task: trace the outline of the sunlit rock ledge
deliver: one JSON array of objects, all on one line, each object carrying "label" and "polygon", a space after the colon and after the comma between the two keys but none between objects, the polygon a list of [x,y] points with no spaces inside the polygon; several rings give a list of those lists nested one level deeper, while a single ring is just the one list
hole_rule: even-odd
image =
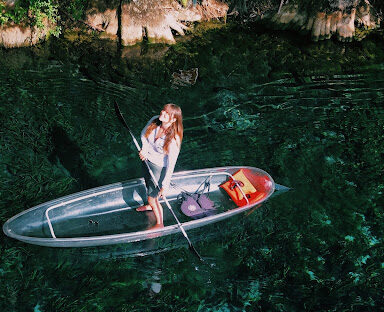
[{"label": "sunlit rock ledge", "polygon": [[288,29],[298,31],[302,33],[309,33],[314,41],[329,39],[333,36],[342,41],[362,40],[370,31],[380,27],[380,18],[374,13],[372,8],[367,0],[354,7],[347,9],[343,8],[330,12],[319,12],[311,16],[305,12],[300,11],[298,5],[282,5],[277,13],[269,13],[264,16],[260,16],[259,19],[273,28],[281,30]]},{"label": "sunlit rock ledge", "polygon": [[[188,26],[195,22],[221,18],[225,21],[228,9],[228,5],[218,0],[204,0],[193,7],[191,0],[185,8],[177,0],[135,0],[128,3],[122,3],[120,8],[118,4],[115,8],[107,8],[101,12],[98,8],[98,0],[89,1],[89,9],[87,10],[86,19],[82,22],[88,27],[100,32],[102,37],[117,40],[120,34],[121,43],[125,46],[133,45],[146,39],[151,43],[163,43],[172,44],[176,42],[173,31],[182,36],[191,28]],[[52,26],[46,21],[44,28],[31,27],[27,25],[20,25],[10,24],[0,26],[0,47],[13,48],[34,45],[46,37]],[[14,1],[7,0],[8,7],[14,5]]]},{"label": "sunlit rock ledge", "polygon": [[[217,0],[204,0],[195,6],[190,2],[188,6],[184,7],[178,2],[174,0],[137,0],[121,5],[121,43],[126,46],[133,45],[141,41],[145,38],[151,43],[164,43],[171,44],[175,43],[175,39],[172,30],[183,36],[186,31],[190,30],[188,24],[195,22],[207,20],[215,18],[225,18],[228,10],[228,5]],[[119,18],[117,9],[108,9],[102,12],[95,8],[90,8],[87,13],[87,24],[96,29],[103,32],[108,36],[116,36],[119,32],[119,28],[118,24]]]},{"label": "sunlit rock ledge", "polygon": [[20,25],[11,24],[5,25],[0,26],[0,47],[10,48],[23,47],[29,46],[37,44],[40,40],[45,39],[50,30],[56,27],[47,21],[49,20],[44,20],[44,28],[33,27]]},{"label": "sunlit rock ledge", "polygon": [[[52,29],[57,26],[50,22],[46,17],[42,23],[45,26],[42,28],[35,26],[23,25],[11,23],[4,25],[0,25],[0,47],[10,48],[31,46],[36,44],[47,36]],[[3,0],[3,3],[5,3],[6,7],[12,8],[15,4],[16,0]]]},{"label": "sunlit rock ledge", "polygon": [[[203,0],[193,7],[192,0],[188,0],[186,7],[182,6],[178,0],[133,0],[127,3],[118,4],[111,8],[100,9],[99,0],[92,0],[88,2],[89,7],[85,20],[81,22],[90,28],[99,32],[101,38],[107,38],[120,41],[124,46],[129,46],[145,40],[151,43],[162,43],[171,44],[175,43],[175,34],[182,36],[191,29],[192,23],[215,19],[226,20],[229,7],[226,3],[219,0]],[[249,13],[253,20],[257,20],[274,29],[281,30],[291,30],[301,33],[309,34],[314,41],[329,39],[335,37],[341,41],[361,40],[373,30],[380,27],[381,20],[370,4],[368,0],[355,1],[355,7],[333,6],[334,11],[311,13],[300,10],[298,4],[291,4],[287,1],[282,1],[278,9],[269,2],[264,6],[268,9],[260,13],[259,7],[263,1],[255,2],[257,10],[249,9]],[[56,25],[51,25],[45,20],[43,29],[34,26],[9,24],[0,26],[0,47],[13,48],[33,45],[46,38],[50,31]],[[1,0],[10,7],[14,5],[15,0]],[[229,15],[236,15],[236,9],[231,11]],[[344,3],[341,0],[337,3]]]}]

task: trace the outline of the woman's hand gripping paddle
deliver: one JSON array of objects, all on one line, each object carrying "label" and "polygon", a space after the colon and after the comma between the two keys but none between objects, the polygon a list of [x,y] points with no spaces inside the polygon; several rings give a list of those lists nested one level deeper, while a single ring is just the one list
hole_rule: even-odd
[{"label": "woman's hand gripping paddle", "polygon": [[[182,225],[175,214],[168,201],[165,195],[162,196],[168,208],[171,212],[177,223],[182,233],[187,240],[189,245],[190,250],[200,259],[198,260],[204,261],[192,244],[189,238]],[[140,151],[140,147],[135,137],[130,129],[121,113],[121,112],[118,105],[116,101],[115,100],[114,106],[116,115],[122,124],[129,132],[131,136],[138,151]],[[156,187],[160,190],[160,188],[155,178],[153,173],[148,164],[147,160],[144,161],[151,176],[153,181],[154,181]]]}]

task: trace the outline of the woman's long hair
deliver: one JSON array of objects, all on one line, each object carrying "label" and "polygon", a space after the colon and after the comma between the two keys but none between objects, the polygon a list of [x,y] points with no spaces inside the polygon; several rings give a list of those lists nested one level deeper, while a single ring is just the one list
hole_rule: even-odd
[{"label": "woman's long hair", "polygon": [[[163,108],[164,112],[165,111],[169,114],[171,119],[174,118],[177,120],[166,130],[166,136],[163,149],[167,155],[169,151],[169,146],[173,139],[175,139],[180,148],[181,143],[183,138],[183,129],[182,116],[182,112],[180,107],[174,104],[166,104]],[[149,125],[146,131],[145,136],[147,138],[155,128],[161,124],[160,120],[157,118]],[[180,140],[177,140],[176,137],[179,137]]]}]

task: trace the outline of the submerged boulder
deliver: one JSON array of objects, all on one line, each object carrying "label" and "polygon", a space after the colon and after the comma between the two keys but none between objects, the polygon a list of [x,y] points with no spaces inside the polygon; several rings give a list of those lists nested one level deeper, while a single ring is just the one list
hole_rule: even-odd
[{"label": "submerged boulder", "polygon": [[189,70],[179,70],[178,72],[174,72],[172,75],[172,81],[171,79],[172,88],[178,89],[178,87],[180,87],[191,86],[195,84],[198,77],[198,68],[193,68]]}]

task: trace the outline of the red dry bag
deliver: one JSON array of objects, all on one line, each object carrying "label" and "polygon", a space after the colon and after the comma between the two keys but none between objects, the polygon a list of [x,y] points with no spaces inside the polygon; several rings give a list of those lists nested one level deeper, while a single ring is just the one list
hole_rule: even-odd
[{"label": "red dry bag", "polygon": [[[268,177],[264,176],[258,176],[254,175],[249,179],[246,177],[253,173],[248,171],[241,169],[232,175],[233,179],[231,178],[227,181],[219,186],[224,189],[239,208],[241,206],[247,205],[247,201],[244,197],[243,192],[248,199],[250,205],[262,199],[267,195],[267,191],[263,185],[264,183],[258,183],[260,182],[266,182],[266,180],[270,181]],[[250,179],[251,181],[259,182],[255,185],[257,183],[251,183]],[[241,193],[240,186],[243,191]]]}]

